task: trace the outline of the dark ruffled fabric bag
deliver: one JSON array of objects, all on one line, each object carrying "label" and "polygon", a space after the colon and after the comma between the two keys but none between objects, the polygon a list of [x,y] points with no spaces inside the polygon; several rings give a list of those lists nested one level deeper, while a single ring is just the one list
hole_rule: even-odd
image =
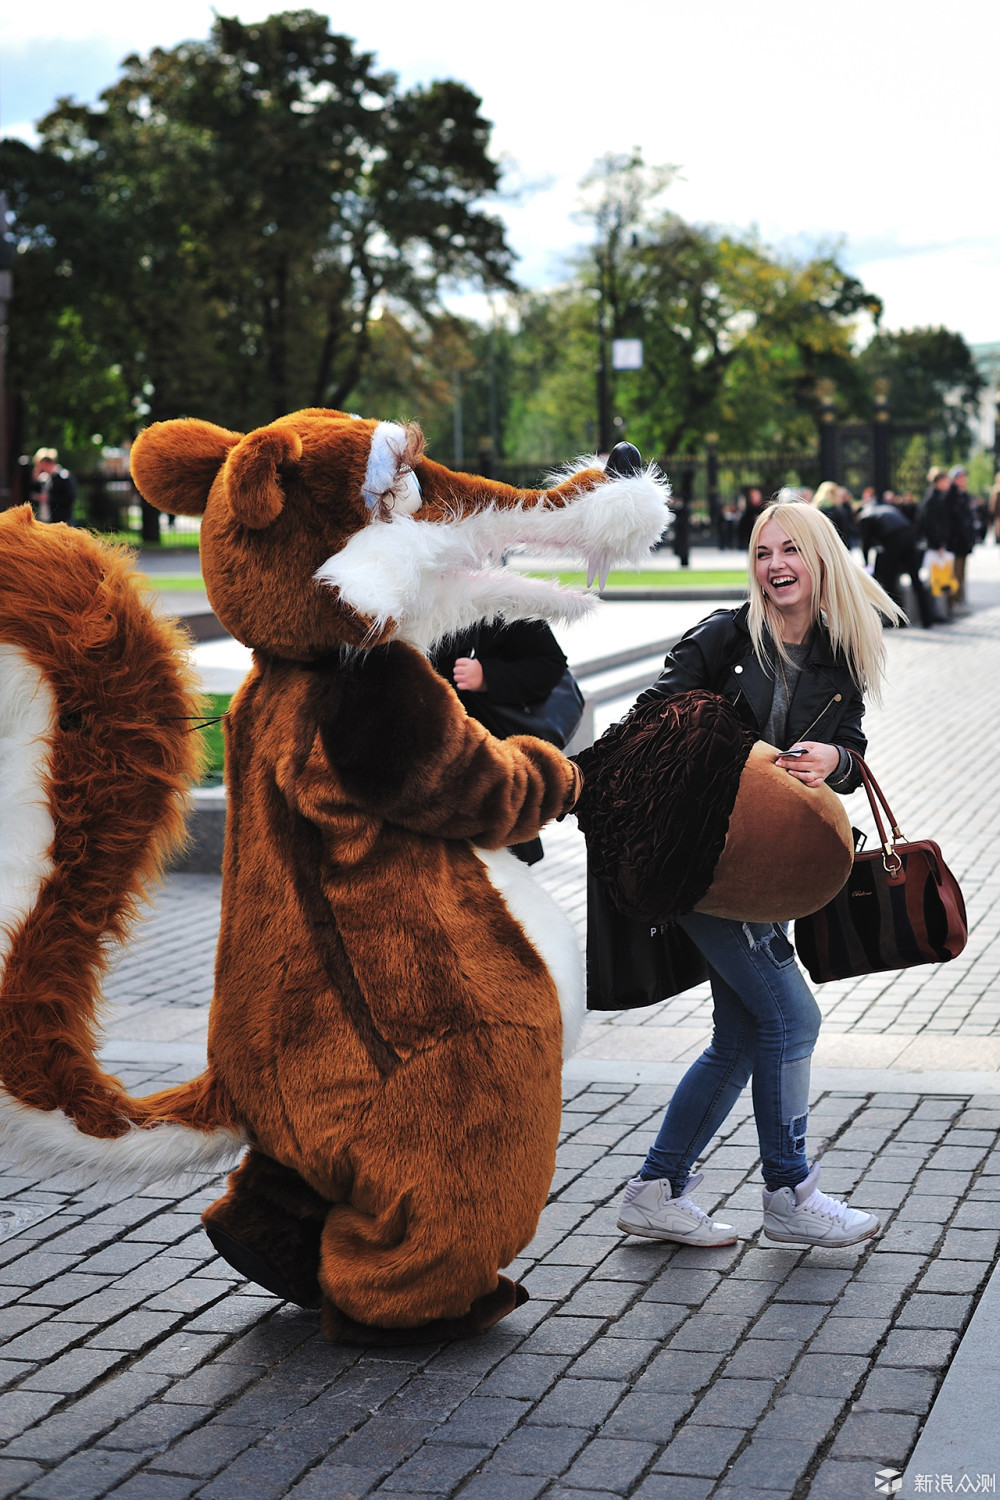
[{"label": "dark ruffled fabric bag", "polygon": [[714,693],[696,690],[641,705],[575,758],[584,774],[584,788],[574,811],[587,840],[589,866],[614,908],[624,916],[656,924],[668,923],[693,909],[708,891],[724,847],[743,769],[756,738],[729,703]]}]

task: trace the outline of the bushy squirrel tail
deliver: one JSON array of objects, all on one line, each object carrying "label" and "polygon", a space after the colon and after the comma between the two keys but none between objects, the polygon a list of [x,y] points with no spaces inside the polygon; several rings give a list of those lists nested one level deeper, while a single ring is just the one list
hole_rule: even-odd
[{"label": "bushy squirrel tail", "polygon": [[219,1169],[237,1156],[243,1139],[211,1074],[147,1099],[135,1099],[96,1062],[96,1038],[102,979],[113,945],[121,941],[165,862],[184,840],[186,796],[198,770],[197,691],[185,654],[190,642],[178,626],[152,613],[128,553],[66,525],[41,525],[25,505],[0,516],[0,1152],[45,1175],[69,1170],[110,1183],[139,1185],[174,1173]]}]

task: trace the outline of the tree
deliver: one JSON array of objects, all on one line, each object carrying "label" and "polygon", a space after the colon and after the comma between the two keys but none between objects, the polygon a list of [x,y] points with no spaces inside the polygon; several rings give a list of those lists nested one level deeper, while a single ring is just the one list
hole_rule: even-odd
[{"label": "tree", "polygon": [[934,448],[942,450],[949,461],[966,457],[984,381],[962,336],[939,326],[878,333],[861,354],[859,363],[867,379],[883,378],[889,381],[889,406],[894,419],[927,424]]},{"label": "tree", "polygon": [[477,96],[458,82],[438,82],[406,91],[311,10],[277,14],[254,26],[219,16],[208,39],[125,59],[121,76],[92,109],[64,99],[41,123],[38,150],[12,140],[0,143],[0,170],[11,197],[19,249],[11,347],[11,379],[30,389],[34,364],[67,307],[108,366],[119,365],[133,419],[202,412],[243,429],[301,405],[345,405],[370,359],[376,311],[396,308],[419,320],[435,318],[442,289],[458,280],[508,287],[511,258],[501,223],[478,205],[499,181]]}]

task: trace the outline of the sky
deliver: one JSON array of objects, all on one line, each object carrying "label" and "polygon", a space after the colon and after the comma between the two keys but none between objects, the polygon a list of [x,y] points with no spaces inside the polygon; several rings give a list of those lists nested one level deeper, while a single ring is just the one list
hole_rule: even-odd
[{"label": "sky", "polygon": [[[325,6],[313,5],[407,85],[452,76],[476,90],[494,127],[492,149],[505,163],[506,199],[494,208],[505,218],[521,281],[540,288],[560,281],[567,252],[586,242],[587,229],[573,218],[580,178],[602,154],[641,148],[646,161],[680,169],[663,203],[691,221],[757,230],[768,245],[797,257],[834,246],[847,268],[885,301],[884,327],[948,326],[973,343],[1000,341],[1000,196],[996,184],[1000,137],[1000,4],[995,0],[843,0],[837,7],[800,0],[718,0],[700,5],[674,0],[617,0],[617,4],[509,0],[494,13],[451,0],[380,0],[375,6]],[[31,126],[61,94],[90,102],[112,81],[125,54],[207,36],[214,12],[203,0],[91,0],[47,0],[43,6],[9,5],[0,21],[0,132],[32,139]],[[218,9],[250,23],[280,6],[218,2]]]}]

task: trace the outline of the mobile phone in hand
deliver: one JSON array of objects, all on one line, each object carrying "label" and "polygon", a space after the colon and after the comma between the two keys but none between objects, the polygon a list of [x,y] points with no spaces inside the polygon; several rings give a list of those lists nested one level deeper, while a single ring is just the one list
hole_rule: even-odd
[{"label": "mobile phone in hand", "polygon": [[807,755],[809,752],[806,747],[800,747],[785,751],[780,753],[780,758],[798,758]]}]

